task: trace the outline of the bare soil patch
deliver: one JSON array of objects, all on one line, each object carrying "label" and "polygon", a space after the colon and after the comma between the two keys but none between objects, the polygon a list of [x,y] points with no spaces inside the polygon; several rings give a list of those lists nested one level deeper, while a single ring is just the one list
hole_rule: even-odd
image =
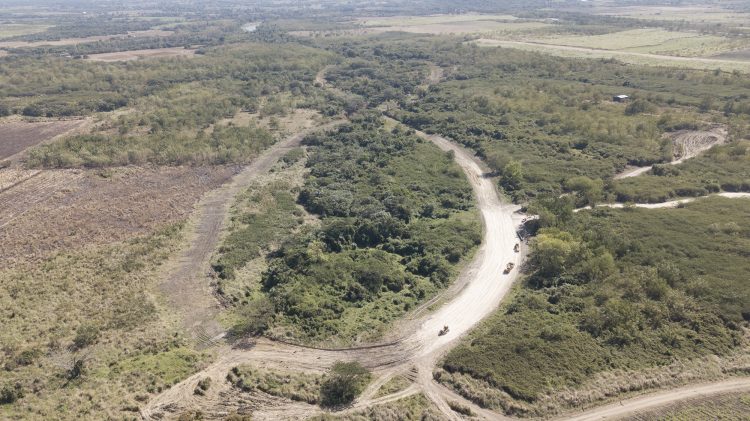
[{"label": "bare soil patch", "polygon": [[174,34],[174,31],[157,30],[156,29],[141,31],[134,31],[124,34],[100,36],[96,36],[77,38],[70,38],[53,41],[37,41],[33,42],[21,41],[10,41],[0,42],[0,48],[31,48],[43,46],[59,46],[72,45],[123,38],[152,37],[162,37]]},{"label": "bare soil patch", "polygon": [[0,160],[7,159],[22,152],[28,148],[70,132],[81,127],[86,121],[84,118],[79,120],[43,121],[39,122],[15,121],[0,124],[0,132],[2,132],[2,137],[0,137]]},{"label": "bare soil patch", "polygon": [[230,178],[234,171],[228,167],[183,168],[145,168],[129,167],[104,172],[97,170],[71,170],[37,171],[10,169],[0,170],[0,254],[8,264],[22,260],[37,260],[64,248],[74,248],[92,244],[107,244],[150,232],[160,226],[184,220],[192,211],[195,204],[205,192],[215,188]]},{"label": "bare soil patch", "polygon": [[194,56],[196,50],[179,47],[175,47],[171,48],[149,49],[116,52],[95,54],[89,55],[86,59],[93,61],[109,62],[124,61],[130,61],[151,58],[178,57],[190,57]]}]

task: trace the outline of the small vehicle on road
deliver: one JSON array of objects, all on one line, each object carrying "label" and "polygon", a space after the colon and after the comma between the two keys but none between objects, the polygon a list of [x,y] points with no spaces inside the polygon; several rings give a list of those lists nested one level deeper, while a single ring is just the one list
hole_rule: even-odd
[{"label": "small vehicle on road", "polygon": [[449,328],[446,324],[439,332],[439,336],[442,336],[448,333],[449,329]]},{"label": "small vehicle on road", "polygon": [[503,273],[506,274],[507,274],[511,272],[515,265],[515,264],[511,262],[507,264]]},{"label": "small vehicle on road", "polygon": [[514,252],[518,253],[520,250],[520,244],[518,243],[516,243],[514,247]]}]

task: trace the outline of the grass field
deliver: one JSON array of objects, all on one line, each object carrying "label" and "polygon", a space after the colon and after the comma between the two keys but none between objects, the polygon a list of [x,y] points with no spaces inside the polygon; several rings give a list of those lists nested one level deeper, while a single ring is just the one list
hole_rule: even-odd
[{"label": "grass field", "polygon": [[423,395],[419,394],[401,399],[397,401],[375,406],[347,415],[342,415],[328,414],[312,418],[313,421],[375,421],[388,420],[411,421],[420,421],[441,420],[443,419],[439,412],[431,407],[430,401]]},{"label": "grass field", "polygon": [[134,417],[140,403],[195,371],[208,356],[186,348],[181,336],[171,323],[169,314],[163,313],[151,291],[157,282],[160,264],[177,248],[182,236],[181,225],[175,225],[152,234],[117,244],[59,253],[38,264],[21,265],[11,269],[0,270],[0,317],[2,321],[0,363],[4,368],[0,388],[18,390],[17,401],[0,406],[0,419],[58,419],[63,420],[125,418]]},{"label": "grass field", "polygon": [[383,32],[392,31],[429,34],[462,34],[477,33],[488,34],[511,33],[520,33],[538,30],[552,26],[548,23],[532,21],[519,21],[514,16],[506,15],[462,14],[464,15],[412,16],[399,16],[384,18],[362,18],[356,21],[365,27],[365,32]]},{"label": "grass field", "polygon": [[745,73],[750,73],[750,61],[746,61],[735,59],[693,57],[683,57],[635,52],[610,50],[602,50],[584,47],[578,47],[518,41],[508,41],[492,39],[481,39],[473,42],[482,47],[499,47],[512,48],[549,54],[554,56],[574,58],[607,59],[616,59],[625,63],[650,66],[707,70],[713,70],[718,68],[724,71],[739,71]]},{"label": "grass field", "polygon": [[697,57],[718,54],[748,46],[748,41],[736,40],[723,37],[690,32],[683,32],[669,31],[657,28],[649,28],[645,29],[637,29],[615,32],[599,35],[571,36],[559,36],[547,39],[543,38],[532,40],[547,44],[580,47],[595,49],[612,50],[689,57]]},{"label": "grass field", "polygon": [[23,24],[12,24],[6,23],[0,25],[0,39],[12,37],[22,35],[32,34],[42,32],[49,28],[49,25]]},{"label": "grass field", "polygon": [[488,21],[512,21],[518,19],[511,15],[475,14],[461,14],[459,15],[445,15],[423,16],[392,16],[394,17],[361,18],[355,21],[365,26],[416,26],[463,22]]},{"label": "grass field", "polygon": [[640,19],[658,21],[685,22],[697,24],[719,24],[731,27],[741,27],[746,26],[750,18],[747,13],[725,9],[718,7],[684,6],[677,7],[663,6],[651,6],[643,5],[641,6],[633,6],[605,8],[597,9],[597,13],[604,15],[619,16]]},{"label": "grass field", "polygon": [[195,55],[195,50],[186,48],[176,47],[172,48],[167,48],[140,50],[134,50],[118,52],[108,53],[92,54],[87,57],[88,60],[104,62],[129,61],[142,59],[155,58],[182,57],[191,57]]}]

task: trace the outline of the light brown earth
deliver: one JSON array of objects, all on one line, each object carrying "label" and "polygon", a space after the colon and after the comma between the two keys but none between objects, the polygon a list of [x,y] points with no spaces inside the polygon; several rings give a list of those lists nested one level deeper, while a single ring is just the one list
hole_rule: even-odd
[{"label": "light brown earth", "polygon": [[107,244],[151,232],[154,228],[184,220],[192,211],[194,205],[205,192],[214,189],[230,178],[234,171],[231,167],[191,168],[184,167],[155,169],[150,168],[128,167],[108,170],[25,170],[9,168],[0,170],[0,255],[5,266],[20,260],[40,259],[58,250],[81,247],[91,244]]},{"label": "light brown earth", "polygon": [[86,60],[108,62],[129,61],[153,58],[178,57],[193,57],[196,50],[182,47],[175,47],[171,48],[147,49],[95,54],[88,55]]},{"label": "light brown earth", "polygon": [[19,41],[8,41],[0,42],[0,49],[17,48],[31,48],[43,46],[62,46],[71,45],[116,39],[147,37],[163,37],[173,35],[174,31],[169,31],[152,29],[143,31],[133,31],[126,34],[122,34],[101,36],[96,36],[77,38],[70,38],[53,41],[37,41],[33,42]]},{"label": "light brown earth", "polygon": [[14,119],[10,119],[0,123],[0,161],[8,159],[16,158],[29,147],[37,145],[44,142],[50,141],[58,137],[69,133],[84,126],[88,120],[84,119],[70,120],[40,121],[26,121]]}]

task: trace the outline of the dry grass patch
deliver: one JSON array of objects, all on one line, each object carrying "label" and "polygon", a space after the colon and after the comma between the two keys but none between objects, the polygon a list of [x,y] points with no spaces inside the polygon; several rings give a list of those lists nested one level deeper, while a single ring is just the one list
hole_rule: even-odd
[{"label": "dry grass patch", "polygon": [[194,205],[204,193],[224,183],[235,172],[229,167],[196,167],[148,168],[129,167],[107,170],[70,170],[36,171],[9,169],[0,169],[0,253],[8,264],[14,261],[42,258],[60,249],[74,249],[89,244],[106,244],[145,234],[157,227],[183,220],[192,212]]},{"label": "dry grass patch", "polygon": [[173,31],[160,30],[155,29],[140,31],[132,31],[126,34],[100,36],[96,36],[77,38],[69,38],[52,41],[36,41],[32,42],[22,41],[10,41],[0,42],[0,48],[33,48],[43,46],[60,46],[73,45],[122,38],[151,37],[163,37],[173,35]]},{"label": "dry grass patch", "polygon": [[149,49],[114,52],[87,55],[87,59],[93,61],[108,62],[129,61],[153,58],[187,57],[193,57],[196,50],[182,47],[175,47],[171,48]]},{"label": "dry grass patch", "polygon": [[181,225],[177,224],[126,242],[58,253],[40,262],[28,263],[0,270],[0,318],[3,328],[0,332],[0,365],[3,369],[0,388],[9,386],[21,392],[16,402],[0,406],[0,419],[126,419],[135,417],[140,405],[155,394],[180,381],[200,368],[207,356],[187,349],[184,340],[175,329],[170,316],[161,311],[151,292],[159,277],[159,267],[177,249],[182,237]]}]

